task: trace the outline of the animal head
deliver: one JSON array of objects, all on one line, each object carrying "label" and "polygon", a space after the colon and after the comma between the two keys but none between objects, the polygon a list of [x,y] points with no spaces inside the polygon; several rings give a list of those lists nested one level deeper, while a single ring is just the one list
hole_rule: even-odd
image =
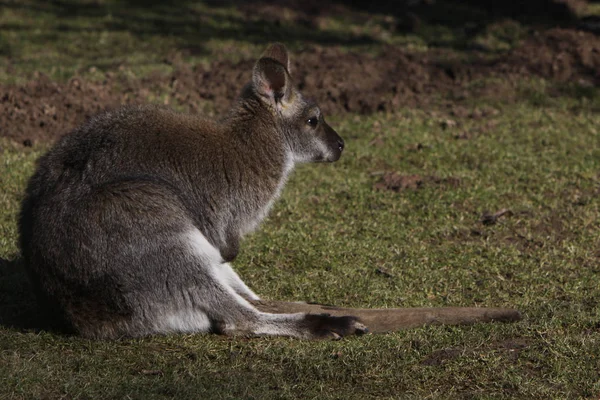
[{"label": "animal head", "polygon": [[304,98],[294,85],[290,73],[290,64],[288,52],[284,45],[276,43],[269,46],[254,66],[252,81],[252,90],[262,104],[274,116],[295,162],[317,162],[321,161],[330,162],[337,161],[340,157],[344,147],[344,140],[326,122],[320,108],[314,101]]}]

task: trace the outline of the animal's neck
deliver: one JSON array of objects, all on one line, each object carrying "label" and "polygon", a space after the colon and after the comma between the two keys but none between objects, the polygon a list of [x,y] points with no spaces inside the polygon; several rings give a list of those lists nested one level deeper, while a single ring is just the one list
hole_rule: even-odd
[{"label": "animal's neck", "polygon": [[249,96],[238,102],[223,121],[234,138],[243,146],[246,151],[270,178],[276,175],[287,175],[291,167],[289,159],[291,160],[290,153],[277,119],[255,96]]},{"label": "animal's neck", "polygon": [[233,163],[238,166],[237,171],[240,179],[235,183],[237,195],[235,211],[241,223],[240,232],[242,236],[255,229],[266,215],[281,192],[294,166],[293,158],[289,152],[274,116],[264,109],[257,99],[239,102],[222,122],[226,125],[239,145],[240,151],[231,155]]}]

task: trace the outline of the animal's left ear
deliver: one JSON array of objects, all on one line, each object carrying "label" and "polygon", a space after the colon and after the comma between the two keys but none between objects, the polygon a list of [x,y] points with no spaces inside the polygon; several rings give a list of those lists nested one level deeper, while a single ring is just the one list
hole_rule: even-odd
[{"label": "animal's left ear", "polygon": [[260,58],[270,58],[276,60],[284,66],[288,73],[291,73],[290,65],[289,54],[285,46],[281,43],[271,43]]},{"label": "animal's left ear", "polygon": [[[252,80],[254,88],[259,95],[273,105],[281,104],[281,102],[288,102],[290,98],[292,90],[291,85],[290,78],[286,68],[280,61],[272,57],[266,57],[262,56],[257,62],[254,68]],[[271,45],[265,53],[274,56],[285,56],[287,62],[287,53],[282,54],[277,50],[272,49],[281,49],[275,45]]]}]

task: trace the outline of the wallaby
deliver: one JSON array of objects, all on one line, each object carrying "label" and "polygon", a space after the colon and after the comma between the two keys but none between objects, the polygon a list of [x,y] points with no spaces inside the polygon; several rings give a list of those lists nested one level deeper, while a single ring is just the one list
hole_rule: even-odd
[{"label": "wallaby", "polygon": [[244,88],[238,101],[223,120],[214,122],[156,106],[130,106],[97,116],[61,139],[49,153],[42,157],[28,187],[20,218],[21,247],[29,274],[43,301],[59,311],[74,330],[84,336],[94,338],[134,337],[160,333],[216,331],[228,334],[283,335],[301,338],[337,337],[365,331],[365,327],[354,317],[301,314],[270,314],[259,311],[248,302],[259,297],[245,285],[228,263],[236,257],[241,238],[255,228],[266,215],[296,163],[339,160],[345,142],[326,122],[318,105],[302,96],[292,83],[287,49],[281,44],[272,44],[253,68],[252,82]]},{"label": "wallaby", "polygon": [[344,141],[326,122],[318,105],[302,96],[292,83],[288,53],[282,44],[271,44],[255,64],[251,80],[229,113],[217,123],[157,106],[129,106],[96,116],[63,138],[42,158],[28,186],[19,221],[21,247],[28,273],[41,301],[80,335],[92,338],[118,338],[182,332],[210,332],[251,335],[281,335],[302,338],[333,338],[367,332],[367,327],[355,316],[305,312],[285,311],[277,308],[270,314],[254,292],[245,285],[229,264],[236,257],[241,239],[256,228],[280,193],[296,163],[338,161],[344,148]]}]

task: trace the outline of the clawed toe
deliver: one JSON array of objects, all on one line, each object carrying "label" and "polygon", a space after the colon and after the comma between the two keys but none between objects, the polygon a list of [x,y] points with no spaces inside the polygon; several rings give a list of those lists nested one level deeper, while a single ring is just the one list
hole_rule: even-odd
[{"label": "clawed toe", "polygon": [[338,340],[345,336],[354,335],[352,334],[360,335],[368,333],[368,328],[355,317],[351,316],[345,316],[339,317],[326,314],[315,315],[313,314],[307,314],[305,320],[311,333],[311,338],[326,338]]},{"label": "clawed toe", "polygon": [[369,333],[369,330],[367,326],[357,321],[356,320],[355,326],[355,330],[354,334],[359,335],[361,335]]}]

